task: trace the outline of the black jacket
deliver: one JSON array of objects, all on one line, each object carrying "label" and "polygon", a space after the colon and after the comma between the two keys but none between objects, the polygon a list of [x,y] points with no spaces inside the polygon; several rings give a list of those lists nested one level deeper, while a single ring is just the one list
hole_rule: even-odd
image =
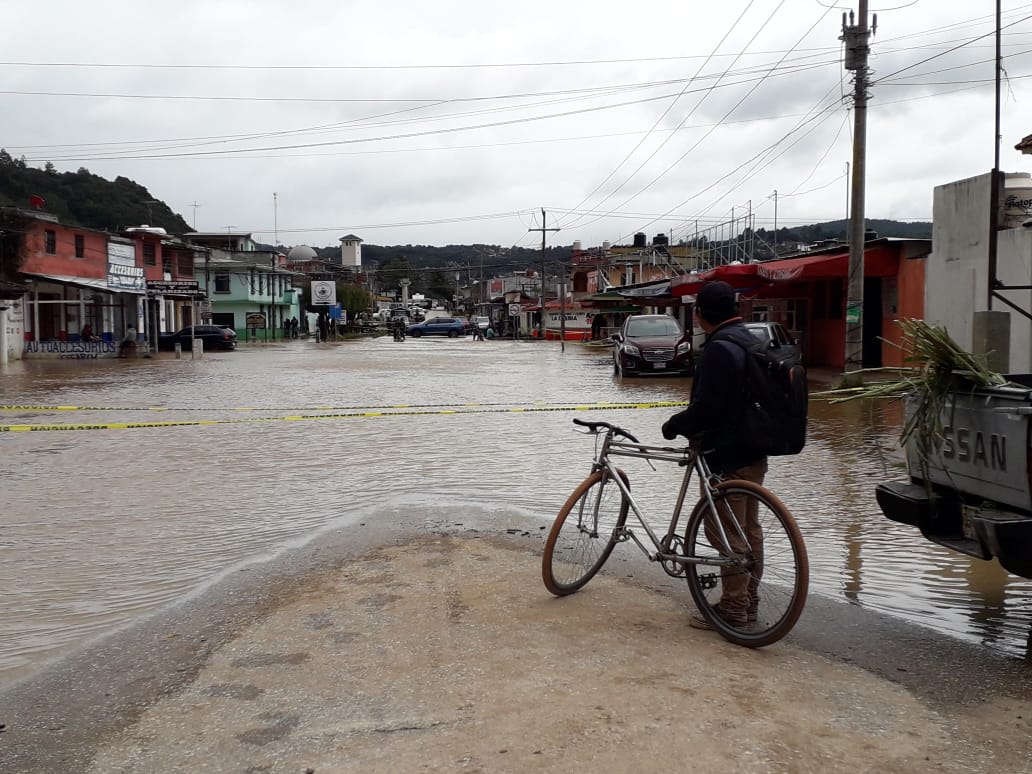
[{"label": "black jacket", "polygon": [[745,366],[745,351],[755,347],[755,340],[741,322],[741,318],[733,318],[711,332],[702,347],[702,355],[697,365],[691,392],[690,405],[683,411],[671,417],[663,427],[664,436],[668,438],[680,435],[690,438],[701,434],[707,462],[713,472],[725,474],[763,459],[745,445],[739,426],[739,419],[745,412],[744,374]]}]

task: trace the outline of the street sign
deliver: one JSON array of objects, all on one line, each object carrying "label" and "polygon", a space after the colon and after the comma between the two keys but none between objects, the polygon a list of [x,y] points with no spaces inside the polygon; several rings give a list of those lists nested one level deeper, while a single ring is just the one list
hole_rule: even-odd
[{"label": "street sign", "polygon": [[509,305],[509,317],[518,317],[521,312],[521,307],[519,303],[513,303]]},{"label": "street sign", "polygon": [[336,303],[336,292],[335,283],[331,281],[313,281],[311,284],[312,305],[325,305],[329,306]]},{"label": "street sign", "polygon": [[266,318],[264,313],[248,313],[246,316],[246,327],[251,328],[258,328],[262,329],[266,328]]}]

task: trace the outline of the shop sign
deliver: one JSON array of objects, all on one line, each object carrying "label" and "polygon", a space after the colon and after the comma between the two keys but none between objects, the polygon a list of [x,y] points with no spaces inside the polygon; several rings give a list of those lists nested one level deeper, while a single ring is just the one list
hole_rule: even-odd
[{"label": "shop sign", "polygon": [[126,244],[112,240],[108,242],[107,261],[107,283],[109,290],[117,292],[122,290],[141,291],[145,290],[144,268],[136,265],[135,245],[131,243]]},{"label": "shop sign", "polygon": [[147,290],[157,294],[184,294],[195,293],[199,291],[199,282],[195,280],[179,280],[175,281],[159,280],[146,280],[146,287]]}]

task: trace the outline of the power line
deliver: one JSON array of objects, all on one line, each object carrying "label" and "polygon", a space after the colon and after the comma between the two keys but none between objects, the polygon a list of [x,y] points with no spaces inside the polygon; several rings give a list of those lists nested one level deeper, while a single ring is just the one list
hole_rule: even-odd
[{"label": "power line", "polygon": [[[87,157],[78,155],[55,157],[51,161],[61,160],[65,161],[130,159],[134,160],[154,158],[179,158],[187,156],[220,156],[243,152],[253,152],[257,150],[279,150],[320,147],[409,138],[439,134],[447,134],[531,122],[614,109],[669,98],[671,94],[635,100],[536,116],[532,116],[465,126],[444,128],[392,135],[295,144],[242,149],[227,149],[181,153],[160,153],[138,154],[132,151],[125,153],[113,153]],[[740,81],[726,85],[729,87],[757,81],[762,82],[770,76]]]},{"label": "power line", "polygon": [[[589,193],[582,200],[576,207],[579,207],[590,199],[615,175],[655,130],[685,92],[687,86],[672,101],[656,120],[648,131],[634,146],[605,178]],[[701,63],[693,78],[688,81],[690,83],[701,74],[702,70],[712,59],[744,17],[753,4],[752,0],[742,11],[711,51],[709,56]],[[712,91],[707,91],[698,101],[677,126],[679,130]],[[649,160],[665,145],[666,141],[662,144],[649,156]],[[729,67],[733,67],[739,59],[735,58]],[[574,225],[577,221],[573,221],[569,226]]]}]

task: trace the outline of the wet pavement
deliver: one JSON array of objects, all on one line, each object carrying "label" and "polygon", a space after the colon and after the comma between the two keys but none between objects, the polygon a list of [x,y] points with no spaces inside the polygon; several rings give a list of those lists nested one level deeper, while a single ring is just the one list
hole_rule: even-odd
[{"label": "wet pavement", "polygon": [[[511,516],[547,523],[590,465],[591,439],[572,431],[572,416],[608,419],[658,443],[660,423],[676,409],[653,404],[687,399],[688,379],[614,379],[608,351],[553,343],[422,339],[396,343],[384,337],[318,345],[304,340],[210,354],[198,362],[163,354],[152,359],[64,363],[12,363],[0,376],[0,422],[6,425],[71,424],[86,427],[133,422],[142,428],[0,433],[0,543],[6,557],[0,569],[0,685],[30,676],[49,660],[214,585],[221,580],[323,535],[385,513],[418,519],[427,505],[503,522]],[[931,628],[1009,658],[1027,659],[1032,618],[1032,582],[1008,575],[993,564],[969,559],[924,542],[913,531],[883,519],[873,499],[875,483],[903,475],[891,446],[900,422],[898,405],[850,403],[833,406],[813,401],[811,440],[801,456],[775,461],[767,481],[799,519],[811,556],[812,593]],[[679,470],[628,466],[631,479],[658,513],[674,499]]]}]

